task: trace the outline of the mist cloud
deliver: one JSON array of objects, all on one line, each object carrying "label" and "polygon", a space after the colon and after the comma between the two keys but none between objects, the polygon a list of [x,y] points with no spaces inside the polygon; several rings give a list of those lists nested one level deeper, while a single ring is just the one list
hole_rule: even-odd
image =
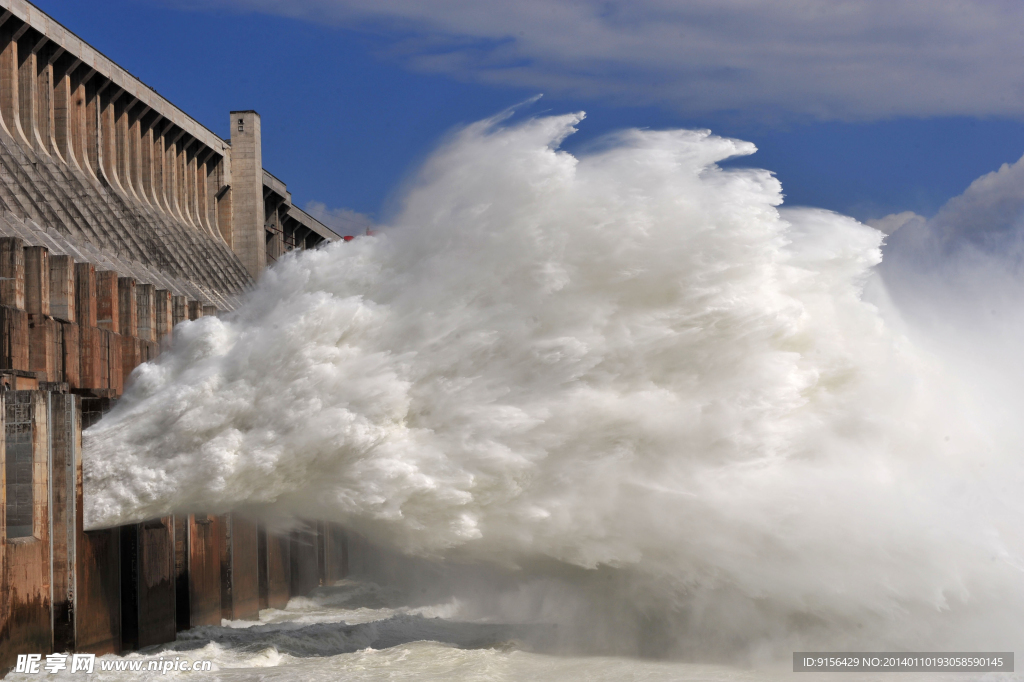
[{"label": "mist cloud", "polygon": [[366,214],[345,208],[329,208],[323,202],[311,201],[305,205],[305,211],[340,235],[344,236],[348,235],[353,236],[363,235],[373,228],[374,222],[372,218]]},{"label": "mist cloud", "polygon": [[606,98],[621,102],[666,104],[685,113],[740,111],[766,116],[809,116],[823,119],[866,120],[900,116],[970,115],[1020,116],[1024,109],[1024,44],[1019,37],[1019,26],[1024,25],[1024,3],[939,0],[927,3],[860,0],[696,0],[683,3],[664,0],[580,0],[572,3],[537,0],[502,2],[467,0],[208,0],[170,0],[180,6],[258,11],[357,28],[368,28],[393,37],[391,56],[418,70],[448,74],[465,80],[540,89],[546,92]]}]

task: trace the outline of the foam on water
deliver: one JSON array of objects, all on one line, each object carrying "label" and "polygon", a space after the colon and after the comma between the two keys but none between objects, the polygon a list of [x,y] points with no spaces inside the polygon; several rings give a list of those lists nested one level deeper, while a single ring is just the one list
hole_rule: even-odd
[{"label": "foam on water", "polygon": [[242,308],[224,319],[206,318],[179,326],[172,351],[135,371],[132,386],[114,411],[86,433],[87,524],[97,527],[176,512],[242,509],[278,519],[291,515],[335,519],[392,549],[449,562],[497,564],[502,587],[461,596],[465,614],[578,628],[603,647],[657,641],[656,653],[714,652],[774,657],[803,646],[1009,649],[1022,638],[1020,425],[984,404],[938,356],[919,353],[886,319],[886,293],[871,271],[880,260],[881,232],[820,209],[783,209],[780,183],[766,171],[717,167],[721,160],[754,152],[753,145],[696,131],[627,131],[577,158],[557,148],[582,117],[570,114],[505,125],[489,120],[461,130],[430,158],[405,195],[401,210],[377,235],[287,257],[265,274]]}]

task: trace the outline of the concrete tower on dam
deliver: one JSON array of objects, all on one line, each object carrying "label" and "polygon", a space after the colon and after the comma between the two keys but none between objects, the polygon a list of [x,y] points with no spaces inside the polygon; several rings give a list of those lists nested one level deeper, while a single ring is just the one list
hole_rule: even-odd
[{"label": "concrete tower on dam", "polygon": [[255,111],[230,111],[230,140],[219,137],[28,2],[0,0],[0,421],[0,676],[10,669],[18,655],[69,651],[113,653],[173,640],[178,630],[256,615],[261,607],[285,605],[289,597],[345,574],[349,536],[332,524],[310,521],[304,530],[275,535],[253,520],[231,514],[170,516],[112,529],[86,532],[83,527],[81,432],[110,409],[134,368],[166,349],[176,323],[232,309],[265,268],[290,250],[310,248],[341,237],[293,204],[286,185],[263,168],[260,117]]}]

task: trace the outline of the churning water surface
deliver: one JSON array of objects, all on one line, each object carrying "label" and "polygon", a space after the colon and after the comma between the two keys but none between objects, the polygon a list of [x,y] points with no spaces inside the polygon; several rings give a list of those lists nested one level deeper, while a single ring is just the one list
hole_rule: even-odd
[{"label": "churning water surface", "polygon": [[[102,682],[137,680],[146,672],[101,672],[101,665],[138,665],[144,670],[151,662],[178,661],[211,661],[214,670],[200,674],[188,672],[149,673],[148,679],[206,679],[227,682],[317,682],[452,681],[504,682],[585,680],[599,682],[780,682],[784,680],[830,680],[850,682],[880,682],[892,676],[849,673],[803,676],[773,665],[754,668],[625,657],[539,654],[523,644],[535,627],[453,620],[451,603],[412,608],[400,605],[408,596],[367,582],[346,580],[327,588],[320,588],[308,597],[293,599],[285,610],[263,610],[259,622],[225,621],[221,627],[202,627],[180,634],[177,642],[121,657],[107,655],[97,660],[90,678]],[[1008,681],[1021,678],[1001,673],[978,676],[900,673],[899,679],[908,682],[963,682],[969,679]],[[81,673],[69,674],[46,675],[55,680],[82,679]],[[10,675],[12,682],[38,679],[38,675]]]}]

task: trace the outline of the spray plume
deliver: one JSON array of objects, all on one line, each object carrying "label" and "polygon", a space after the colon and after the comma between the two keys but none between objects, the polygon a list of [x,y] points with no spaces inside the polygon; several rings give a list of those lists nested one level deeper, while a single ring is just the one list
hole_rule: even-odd
[{"label": "spray plume", "polygon": [[[120,405],[86,434],[87,524],[99,527],[176,512],[232,510],[334,519],[404,553],[524,567],[550,562],[592,575],[613,572],[618,598],[649,615],[658,610],[659,628],[725,648],[822,644],[999,646],[1019,641],[1022,587],[1016,449],[1021,430],[960,399],[959,380],[936,355],[919,352],[888,318],[885,291],[872,269],[881,261],[882,233],[840,215],[813,209],[781,209],[781,186],[768,171],[720,168],[718,161],[755,152],[753,145],[699,131],[626,131],[578,158],[558,149],[583,116],[565,114],[505,126],[494,119],[466,127],[432,155],[406,193],[400,213],[376,235],[288,257],[265,274],[242,308],[226,318],[205,318],[178,326],[173,350],[138,369]],[[541,578],[526,570],[525,582],[544,592]]]}]

